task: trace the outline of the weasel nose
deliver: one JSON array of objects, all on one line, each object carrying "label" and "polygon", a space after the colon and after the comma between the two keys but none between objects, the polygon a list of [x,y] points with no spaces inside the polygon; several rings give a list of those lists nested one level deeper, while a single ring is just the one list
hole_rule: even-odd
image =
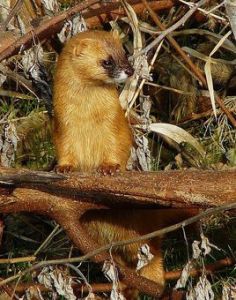
[{"label": "weasel nose", "polygon": [[132,66],[128,66],[125,70],[125,72],[128,76],[129,77],[133,75],[134,71],[133,67]]}]

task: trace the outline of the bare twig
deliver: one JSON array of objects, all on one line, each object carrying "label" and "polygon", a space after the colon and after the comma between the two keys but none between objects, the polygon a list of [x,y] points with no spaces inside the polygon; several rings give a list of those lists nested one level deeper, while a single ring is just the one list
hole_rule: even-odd
[{"label": "bare twig", "polygon": [[56,225],[54,229],[52,231],[43,242],[34,253],[35,257],[49,242],[50,242],[53,237],[60,227],[59,225]]},{"label": "bare twig", "polygon": [[[25,283],[21,283],[16,286],[16,293],[21,295],[25,293],[25,291],[31,287],[39,290],[42,292],[48,292],[52,290],[53,289],[48,288],[41,284]],[[100,293],[111,292],[112,288],[112,284],[108,283],[95,283],[91,285],[93,293]],[[184,293],[179,291],[171,291],[169,290],[163,294],[160,299],[163,300],[168,300],[172,299],[177,300],[182,300],[185,298],[179,297],[183,294],[184,297]],[[75,294],[80,293],[88,293],[89,289],[86,285],[82,285],[73,283],[72,286]],[[122,290],[121,291],[127,287],[121,283],[119,283],[119,290]],[[8,294],[11,295],[10,291]],[[5,285],[4,288],[6,287]]]},{"label": "bare twig", "polygon": [[161,89],[168,90],[178,94],[187,95],[192,95],[192,93],[184,91],[177,89],[162,85],[150,82],[145,82],[145,85],[147,85],[160,88]]},{"label": "bare twig", "polygon": [[28,256],[30,257],[25,257],[9,258],[5,258],[7,259],[1,258],[0,260],[0,264],[13,264],[23,262],[32,262],[36,260],[36,257],[34,256]]},{"label": "bare twig", "polygon": [[[186,124],[186,123],[194,121],[211,116],[213,116],[213,112],[212,109],[199,113],[192,113],[191,115],[187,115],[184,119],[180,120],[179,120],[177,124],[181,125],[182,124]],[[228,109],[230,112],[235,113],[235,109]],[[218,115],[222,113],[220,110],[218,110],[216,111],[217,115]]]},{"label": "bare twig", "polygon": [[[122,18],[126,15],[124,9],[121,7],[119,2],[116,2],[112,3],[106,3],[106,5],[98,9],[95,9],[86,13],[83,15],[86,20],[87,25],[88,24],[89,28],[92,28],[101,24],[107,22],[111,20],[117,20],[118,18]],[[173,7],[174,3],[175,2],[171,0],[167,0],[153,1],[153,0],[149,2],[150,5],[154,11],[159,11],[165,9],[169,9]],[[143,12],[144,8],[143,4],[138,2],[142,1],[140,0],[131,0],[133,1],[128,1],[130,5],[132,5],[133,9],[135,10],[136,14],[139,14]]]}]

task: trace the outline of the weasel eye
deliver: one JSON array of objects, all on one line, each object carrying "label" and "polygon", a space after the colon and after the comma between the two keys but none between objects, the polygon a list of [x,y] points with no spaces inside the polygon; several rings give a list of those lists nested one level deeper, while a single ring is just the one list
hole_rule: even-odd
[{"label": "weasel eye", "polygon": [[102,65],[105,69],[109,69],[113,67],[114,65],[114,60],[112,58],[108,58],[110,59],[104,60],[102,61]]}]

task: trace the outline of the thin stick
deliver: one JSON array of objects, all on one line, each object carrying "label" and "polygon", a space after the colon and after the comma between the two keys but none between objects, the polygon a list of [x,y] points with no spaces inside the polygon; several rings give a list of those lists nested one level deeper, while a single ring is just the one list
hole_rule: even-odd
[{"label": "thin stick", "polygon": [[192,93],[191,92],[187,92],[177,89],[162,85],[161,85],[154,83],[150,82],[146,82],[143,84],[147,85],[160,88],[160,89],[169,90],[175,93],[179,94],[188,95],[192,95]]},{"label": "thin stick", "polygon": [[56,225],[54,229],[52,231],[48,236],[34,253],[34,254],[36,257],[38,253],[47,245],[49,241],[51,241],[52,238],[56,232],[60,227],[60,225]]},{"label": "thin stick", "polygon": [[32,262],[36,260],[36,257],[34,256],[30,256],[26,257],[22,257],[14,258],[9,258],[3,259],[5,258],[0,259],[0,264],[12,264],[24,262]]},{"label": "thin stick", "polygon": [[[211,116],[213,115],[212,109],[205,111],[201,113],[195,114],[197,113],[192,113],[192,114],[187,116],[183,119],[179,121],[178,122],[177,124],[179,125],[186,124],[186,123],[194,121]],[[229,109],[230,112],[235,113],[235,108],[230,108],[232,109]],[[222,113],[220,110],[218,110],[216,111],[217,115],[218,115]]]}]

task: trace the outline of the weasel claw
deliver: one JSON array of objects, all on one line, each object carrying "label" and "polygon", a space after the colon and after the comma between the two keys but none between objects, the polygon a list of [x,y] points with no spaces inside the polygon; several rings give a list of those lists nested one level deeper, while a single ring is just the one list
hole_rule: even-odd
[{"label": "weasel claw", "polygon": [[120,172],[120,166],[119,164],[111,165],[107,165],[105,164],[103,165],[98,168],[98,172],[105,176],[107,175],[111,175],[111,176],[115,174],[116,173]]},{"label": "weasel claw", "polygon": [[69,173],[73,171],[74,169],[74,167],[73,166],[68,164],[69,165],[56,165],[54,169],[56,173],[62,173],[66,174],[64,173]]}]

